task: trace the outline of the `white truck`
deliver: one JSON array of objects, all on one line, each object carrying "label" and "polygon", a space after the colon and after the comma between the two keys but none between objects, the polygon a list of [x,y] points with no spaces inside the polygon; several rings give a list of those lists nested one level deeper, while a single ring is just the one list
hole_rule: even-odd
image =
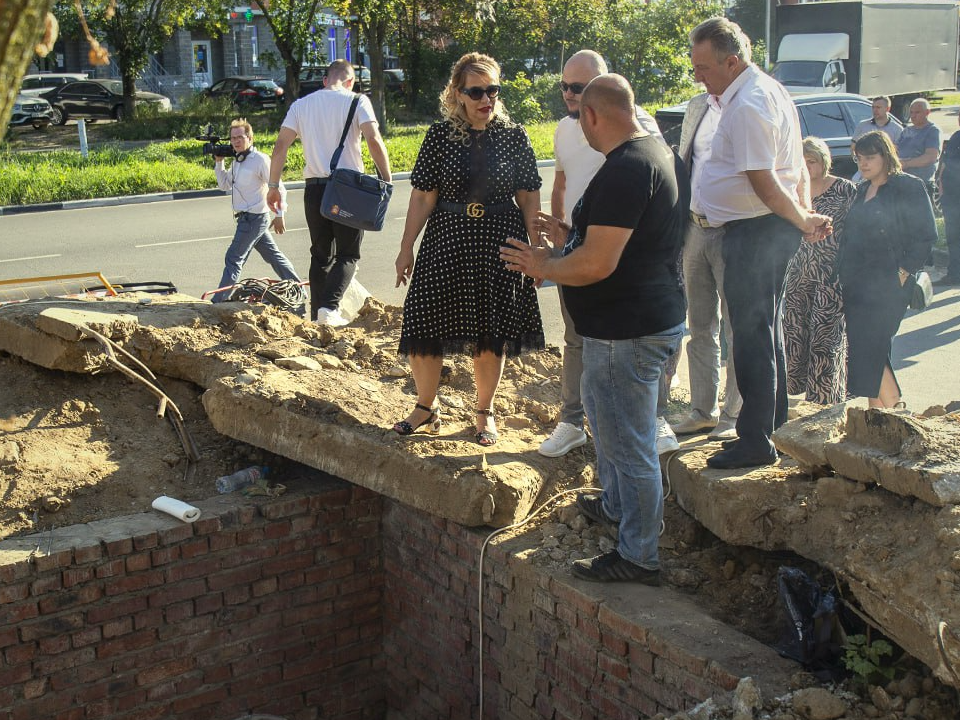
[{"label": "white truck", "polygon": [[894,113],[903,117],[910,101],[925,92],[954,89],[957,83],[959,10],[957,0],[827,0],[777,6],[775,15],[776,61],[770,73],[793,94],[848,92],[868,96],[887,95],[892,97]]}]

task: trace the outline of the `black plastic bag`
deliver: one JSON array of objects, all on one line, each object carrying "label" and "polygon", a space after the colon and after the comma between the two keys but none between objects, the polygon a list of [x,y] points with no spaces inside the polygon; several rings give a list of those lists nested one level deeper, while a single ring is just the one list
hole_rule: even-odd
[{"label": "black plastic bag", "polygon": [[835,586],[825,590],[803,571],[797,568],[781,566],[777,574],[778,591],[784,618],[780,641],[773,647],[783,656],[802,663],[804,667],[818,675],[838,678],[842,673],[840,659],[842,647],[842,630],[839,623],[837,594]]}]

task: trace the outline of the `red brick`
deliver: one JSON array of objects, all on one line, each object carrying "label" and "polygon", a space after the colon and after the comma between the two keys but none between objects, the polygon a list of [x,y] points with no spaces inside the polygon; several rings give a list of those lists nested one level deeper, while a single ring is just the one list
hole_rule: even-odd
[{"label": "red brick", "polygon": [[134,575],[118,578],[110,579],[105,582],[105,591],[107,596],[122,595],[132,593],[151,587],[155,587],[164,583],[164,575],[162,571],[158,570],[150,570],[152,571],[138,573]]},{"label": "red brick", "polygon": [[155,684],[165,680],[178,677],[194,667],[194,662],[193,658],[179,658],[152,667],[142,671],[136,675],[136,683],[141,686]]},{"label": "red brick", "polygon": [[278,583],[276,577],[272,577],[254,582],[251,587],[252,597],[261,597],[265,595],[271,594],[276,592]]},{"label": "red brick", "polygon": [[39,653],[45,655],[51,655],[63,652],[71,648],[70,636],[66,635],[58,635],[39,639],[38,644]]},{"label": "red brick", "polygon": [[620,660],[612,657],[603,652],[598,655],[598,666],[601,671],[618,679],[624,681],[629,681],[630,669],[628,665]]},{"label": "red brick", "polygon": [[93,579],[94,573],[92,568],[88,567],[72,568],[63,570],[62,575],[62,584],[64,588],[69,588],[75,585],[87,582]]},{"label": "red brick", "polygon": [[151,558],[149,553],[138,553],[126,557],[125,562],[126,572],[129,573],[146,570],[151,568]]},{"label": "red brick", "polygon": [[281,518],[289,517],[306,514],[309,511],[310,501],[309,497],[290,497],[279,500],[265,503],[260,507],[261,515],[268,520],[277,520]]},{"label": "red brick", "polygon": [[78,547],[74,549],[74,558],[76,564],[90,563],[102,558],[103,554],[103,549],[100,543],[83,547]]},{"label": "red brick", "polygon": [[102,598],[103,592],[99,585],[87,585],[76,590],[70,591],[63,591],[40,598],[38,604],[41,614],[48,615],[79,605],[88,605]]},{"label": "red brick", "polygon": [[52,570],[70,566],[73,561],[73,549],[69,549],[56,551],[49,554],[39,554],[34,557],[35,566],[38,572],[43,573]]},{"label": "red brick", "polygon": [[19,642],[19,636],[16,627],[5,627],[7,628],[0,627],[0,648],[6,647],[15,644]]},{"label": "red brick", "polygon": [[100,565],[96,569],[96,578],[102,578],[111,577],[123,574],[125,566],[124,560],[122,559],[111,560]]},{"label": "red brick", "polygon": [[613,654],[622,657],[627,655],[628,651],[628,646],[626,641],[622,637],[610,633],[606,631],[601,631],[601,639],[603,647]]},{"label": "red brick", "polygon": [[202,517],[193,524],[196,535],[210,535],[221,531],[224,526],[224,519],[217,515],[210,517]]},{"label": "red brick", "polygon": [[104,542],[104,548],[108,556],[111,557],[125,556],[130,554],[133,549],[133,544],[131,537]]},{"label": "red brick", "polygon": [[150,555],[151,563],[154,567],[165,565],[180,559],[181,555],[181,546],[167,546],[153,551]]},{"label": "red brick", "polygon": [[226,698],[228,694],[227,689],[223,687],[208,690],[185,697],[180,697],[175,700],[172,705],[173,712],[178,715],[187,711],[192,710],[216,703],[219,703]]},{"label": "red brick", "polygon": [[628,619],[619,613],[610,609],[608,605],[604,604],[599,608],[598,618],[601,624],[607,627],[614,633],[625,639],[635,641],[645,645],[649,642],[646,629]]},{"label": "red brick", "polygon": [[92,662],[95,658],[95,651],[91,646],[50,656],[36,657],[33,663],[33,670],[36,675],[45,675],[58,672],[65,669],[72,668]]},{"label": "red brick", "polygon": [[[8,647],[4,652],[4,656],[7,666],[13,666],[22,663],[28,663],[32,661],[37,654],[37,645],[31,642],[25,642],[25,643]],[[12,682],[4,677],[5,683]]]},{"label": "red brick", "polygon": [[181,554],[184,559],[191,559],[200,555],[207,554],[210,548],[209,538],[205,537],[201,537],[185,542],[181,545],[172,547],[179,548]]},{"label": "red brick", "polygon": [[228,532],[220,532],[209,537],[209,547],[211,551],[215,551],[232,548],[238,545],[236,533]]},{"label": "red brick", "polygon": [[629,650],[629,658],[631,666],[637,671],[647,674],[653,674],[654,657],[652,653],[637,644],[631,644]]},{"label": "red brick", "polygon": [[188,562],[183,561],[167,566],[165,570],[166,583],[174,583],[183,580],[201,577],[205,577],[215,572],[220,569],[220,559],[214,556],[211,556]]},{"label": "red brick", "polygon": [[108,658],[148,647],[156,642],[156,632],[153,628],[148,630],[138,631],[110,640],[106,640],[97,647],[97,658]]},{"label": "red brick", "polygon": [[62,589],[62,579],[60,573],[52,573],[40,577],[33,582],[30,587],[32,595],[37,596],[52,592],[58,591]]},{"label": "red brick", "polygon": [[139,613],[133,616],[134,624],[134,628],[138,630],[151,627],[157,627],[164,622],[163,610],[160,608],[152,608]]},{"label": "red brick", "polygon": [[218,611],[224,606],[222,594],[212,592],[196,598],[195,603],[195,614],[198,616]]},{"label": "red brick", "polygon": [[72,638],[72,643],[74,648],[79,648],[99,642],[102,635],[101,627],[89,627],[73,633]]},{"label": "red brick", "polygon": [[39,638],[68,633],[81,629],[84,625],[83,616],[79,612],[52,617],[47,617],[31,623],[25,623],[20,626],[20,636],[25,643]]},{"label": "red brick", "polygon": [[653,653],[666,659],[696,675],[702,675],[707,665],[707,660],[697,656],[676,645],[671,644],[661,637],[652,634],[648,636],[649,647]]},{"label": "red brick", "polygon": [[25,599],[30,595],[30,587],[28,583],[20,583],[13,585],[0,586],[0,604],[6,604]]},{"label": "red brick", "polygon": [[133,631],[133,620],[129,615],[105,622],[102,627],[102,636],[107,639],[130,633]]},{"label": "red brick", "polygon": [[5,564],[0,564],[0,584],[5,585],[10,584],[27,577],[33,574],[34,568],[30,560],[26,559],[21,561]]},{"label": "red brick", "polygon": [[141,551],[157,547],[159,543],[159,535],[155,532],[133,537],[133,546],[135,551]]},{"label": "red brick", "polygon": [[271,523],[264,528],[264,537],[267,539],[276,539],[288,536],[291,531],[291,523],[288,519],[283,521]]},{"label": "red brick", "polygon": [[177,623],[183,620],[194,616],[194,605],[192,601],[183,601],[183,602],[167,605],[164,609],[164,616],[167,623]]},{"label": "red brick", "polygon": [[147,608],[147,596],[139,595],[140,596],[122,597],[116,600],[100,604],[87,610],[86,618],[89,624],[100,624],[108,620],[126,615],[130,615]]},{"label": "red brick", "polygon": [[265,539],[265,529],[260,525],[255,527],[246,527],[237,531],[236,536],[237,545],[242,546],[261,544]]},{"label": "red brick", "polygon": [[158,531],[158,540],[161,545],[169,545],[178,544],[194,536],[193,524],[187,523],[179,523],[175,525]]},{"label": "red brick", "polygon": [[741,678],[737,675],[732,673],[714,661],[709,661],[704,673],[703,678],[721,688],[725,691],[731,691],[735,689]]},{"label": "red brick", "polygon": [[218,590],[248,584],[261,578],[262,572],[261,566],[257,565],[248,565],[236,569],[214,573],[208,576],[207,581],[208,587],[212,590]]},{"label": "red brick", "polygon": [[162,607],[177,602],[202,596],[207,592],[206,583],[203,579],[194,579],[164,585],[150,594],[149,603],[151,607]]},{"label": "red brick", "polygon": [[316,527],[317,517],[313,514],[292,518],[290,522],[291,524],[290,531],[291,535],[295,536],[312,529]]}]

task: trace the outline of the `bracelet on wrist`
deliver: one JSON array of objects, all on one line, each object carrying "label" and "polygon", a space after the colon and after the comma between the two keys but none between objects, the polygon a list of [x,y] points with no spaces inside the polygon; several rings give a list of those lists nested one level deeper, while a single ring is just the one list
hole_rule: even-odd
[{"label": "bracelet on wrist", "polygon": [[271,189],[279,189],[279,183],[267,182],[267,187]]}]

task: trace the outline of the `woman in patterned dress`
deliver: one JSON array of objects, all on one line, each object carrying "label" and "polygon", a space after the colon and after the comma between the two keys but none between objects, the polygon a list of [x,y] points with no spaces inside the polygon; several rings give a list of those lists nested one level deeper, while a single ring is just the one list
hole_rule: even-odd
[{"label": "woman in patterned dress", "polygon": [[806,401],[827,405],[842,402],[846,395],[846,353],[845,326],[837,269],[837,254],[847,210],[856,192],[856,186],[848,180],[831,175],[831,156],[828,146],[819,138],[809,137],[803,141],[803,151],[810,178],[810,188],[814,212],[830,216],[833,220],[833,233],[820,242],[803,242],[788,266],[785,282],[783,320],[784,346],[787,364],[787,389],[789,394],[805,393]]},{"label": "woman in patterned dress", "polygon": [[[493,404],[506,356],[544,347],[544,338],[535,288],[521,273],[508,272],[498,253],[506,237],[537,238],[535,219],[540,206],[540,180],[531,144],[523,128],[511,123],[499,99],[500,67],[492,57],[472,52],[459,59],[441,96],[442,120],[430,128],[421,147],[411,178],[412,190],[400,251],[396,260],[397,286],[411,282],[405,299],[399,352],[408,356],[417,391],[417,402],[412,412],[393,429],[403,436],[422,428],[435,433],[440,427],[439,409],[435,404],[444,353],[469,353],[473,358],[477,392],[476,441],[485,447],[497,442]],[[414,266],[414,243],[425,225],[425,232]]]}]

